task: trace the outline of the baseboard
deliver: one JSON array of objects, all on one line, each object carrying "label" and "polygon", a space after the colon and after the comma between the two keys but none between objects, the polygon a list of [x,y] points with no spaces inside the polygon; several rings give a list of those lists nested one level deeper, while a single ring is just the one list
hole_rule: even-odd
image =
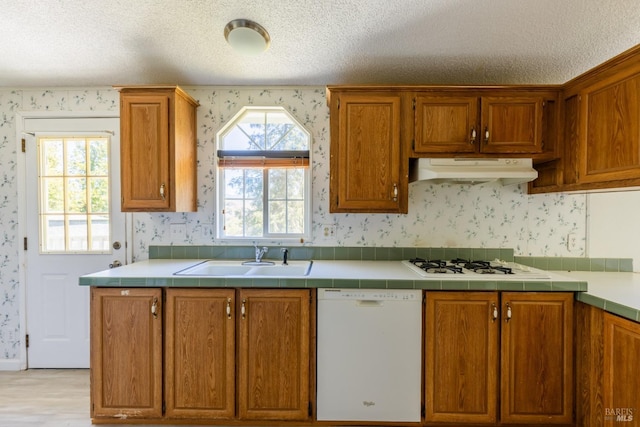
[{"label": "baseboard", "polygon": [[0,371],[18,371],[22,369],[20,359],[0,359]]}]

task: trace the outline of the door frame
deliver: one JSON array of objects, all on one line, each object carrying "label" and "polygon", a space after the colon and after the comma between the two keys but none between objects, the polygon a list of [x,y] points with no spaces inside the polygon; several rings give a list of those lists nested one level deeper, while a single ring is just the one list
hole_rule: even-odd
[{"label": "door frame", "polygon": [[[20,111],[15,113],[17,171],[18,227],[18,238],[22,239],[26,236],[27,218],[26,171],[26,154],[22,152],[22,138],[26,132],[24,123],[26,119],[87,118],[120,118],[119,111],[60,111],[56,112],[46,111]],[[16,362],[15,370],[27,370],[27,356],[26,335],[27,331],[26,276],[26,252],[20,246],[18,251],[19,267],[19,283],[18,294],[20,298],[19,309],[19,333],[20,339],[19,358]],[[125,214],[125,241],[124,250],[125,265],[131,263],[132,257],[132,246],[126,243],[131,242],[132,230],[132,221],[131,214]]]}]

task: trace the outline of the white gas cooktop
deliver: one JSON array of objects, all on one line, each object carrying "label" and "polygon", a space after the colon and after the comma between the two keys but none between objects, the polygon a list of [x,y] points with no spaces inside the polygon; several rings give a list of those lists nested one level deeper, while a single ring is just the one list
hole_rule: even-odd
[{"label": "white gas cooktop", "polygon": [[496,281],[549,280],[551,277],[549,273],[545,271],[513,262],[509,262],[500,260],[486,261],[472,261],[460,259],[448,260],[426,260],[418,258],[409,260],[401,261],[405,266],[424,278],[428,278],[440,280],[479,280]]}]

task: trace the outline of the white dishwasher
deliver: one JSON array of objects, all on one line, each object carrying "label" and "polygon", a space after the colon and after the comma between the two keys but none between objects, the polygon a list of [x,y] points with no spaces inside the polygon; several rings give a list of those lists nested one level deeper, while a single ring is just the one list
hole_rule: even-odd
[{"label": "white dishwasher", "polygon": [[421,402],[422,294],[420,290],[406,290],[338,289],[318,289],[317,308],[317,419],[325,421],[372,421],[417,422],[421,421]]}]

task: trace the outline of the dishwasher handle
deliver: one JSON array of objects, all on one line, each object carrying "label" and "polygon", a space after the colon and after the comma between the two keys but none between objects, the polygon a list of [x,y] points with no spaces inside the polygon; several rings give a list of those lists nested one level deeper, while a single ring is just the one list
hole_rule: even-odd
[{"label": "dishwasher handle", "polygon": [[358,299],[360,300],[356,300],[356,305],[360,307],[382,307],[384,304],[384,302],[379,300],[366,300]]}]

